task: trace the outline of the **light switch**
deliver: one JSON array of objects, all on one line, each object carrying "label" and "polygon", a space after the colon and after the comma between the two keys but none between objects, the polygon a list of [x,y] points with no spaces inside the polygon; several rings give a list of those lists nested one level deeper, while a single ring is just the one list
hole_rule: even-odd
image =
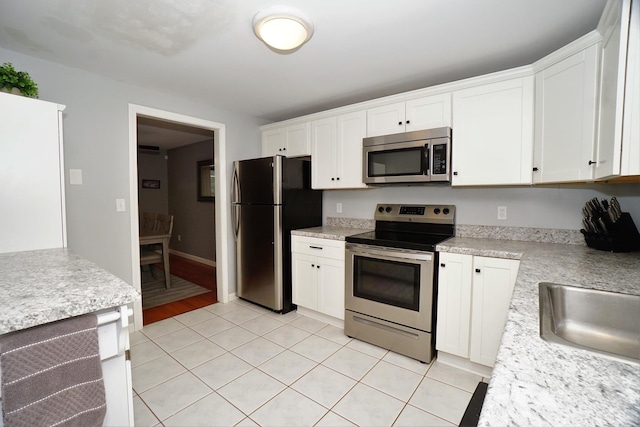
[{"label": "light switch", "polygon": [[82,170],[80,169],[69,169],[69,181],[70,185],[82,185]]},{"label": "light switch", "polygon": [[116,211],[118,212],[122,212],[126,211],[125,199],[116,199]]},{"label": "light switch", "polygon": [[336,206],[336,212],[338,213],[342,213],[342,203],[337,203]]}]

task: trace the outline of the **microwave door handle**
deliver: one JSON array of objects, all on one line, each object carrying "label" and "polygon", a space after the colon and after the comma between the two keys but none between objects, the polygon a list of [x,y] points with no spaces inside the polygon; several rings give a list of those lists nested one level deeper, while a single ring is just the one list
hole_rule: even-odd
[{"label": "microwave door handle", "polygon": [[429,175],[430,167],[430,144],[425,144],[424,146],[423,167],[422,165],[423,174],[425,175]]}]

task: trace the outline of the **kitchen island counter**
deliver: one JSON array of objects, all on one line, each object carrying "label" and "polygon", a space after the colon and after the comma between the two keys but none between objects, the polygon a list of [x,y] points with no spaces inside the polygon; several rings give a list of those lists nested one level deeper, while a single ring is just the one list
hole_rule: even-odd
[{"label": "kitchen island counter", "polygon": [[48,249],[0,254],[0,311],[0,334],[2,334],[100,310],[124,305],[140,299],[140,293],[130,285],[112,274],[67,249]]},{"label": "kitchen island counter", "polygon": [[[549,282],[640,295],[640,255],[636,253],[612,253],[594,250],[587,246],[468,238],[453,238],[438,245],[438,251],[501,258],[520,259],[519,271],[503,335],[479,422],[481,426],[528,425],[574,425],[587,426],[610,425],[640,425],[640,365],[622,361],[582,350],[543,341],[539,335],[538,282]],[[640,310],[637,318],[628,320],[640,325]]]}]

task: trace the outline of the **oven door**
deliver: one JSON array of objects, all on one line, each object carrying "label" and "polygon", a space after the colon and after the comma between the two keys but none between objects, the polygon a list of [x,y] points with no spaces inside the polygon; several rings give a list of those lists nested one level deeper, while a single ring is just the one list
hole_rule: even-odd
[{"label": "oven door", "polygon": [[424,331],[431,332],[433,297],[433,282],[434,254],[430,252],[417,251],[347,243],[346,248],[345,271],[346,277],[345,300],[345,309]]},{"label": "oven door", "polygon": [[363,146],[363,181],[367,184],[374,184],[416,182],[430,182],[430,175],[429,171],[431,154],[428,140],[406,142],[367,146]]}]

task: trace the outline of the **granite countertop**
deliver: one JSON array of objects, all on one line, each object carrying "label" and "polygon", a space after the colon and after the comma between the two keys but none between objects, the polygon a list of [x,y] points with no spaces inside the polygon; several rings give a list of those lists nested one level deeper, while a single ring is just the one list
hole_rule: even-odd
[{"label": "granite countertop", "polygon": [[[456,237],[439,244],[438,251],[521,260],[517,280],[500,347],[479,422],[481,426],[530,425],[628,426],[640,424],[640,365],[625,362],[573,348],[543,341],[539,336],[538,283],[544,281],[640,295],[640,253],[612,253],[599,251],[580,245],[526,242]],[[640,325],[640,310],[636,319],[629,320]]]},{"label": "granite countertop", "polygon": [[130,303],[141,298],[139,292],[122,280],[91,262],[66,249],[41,250],[0,254],[0,308],[0,334],[11,332],[83,314]]},{"label": "granite countertop", "polygon": [[344,241],[347,236],[349,236],[366,232],[371,231],[371,229],[358,228],[339,226],[318,226],[320,227],[315,227],[296,230],[292,230],[290,234],[294,235],[327,239],[336,240],[340,240]]}]

